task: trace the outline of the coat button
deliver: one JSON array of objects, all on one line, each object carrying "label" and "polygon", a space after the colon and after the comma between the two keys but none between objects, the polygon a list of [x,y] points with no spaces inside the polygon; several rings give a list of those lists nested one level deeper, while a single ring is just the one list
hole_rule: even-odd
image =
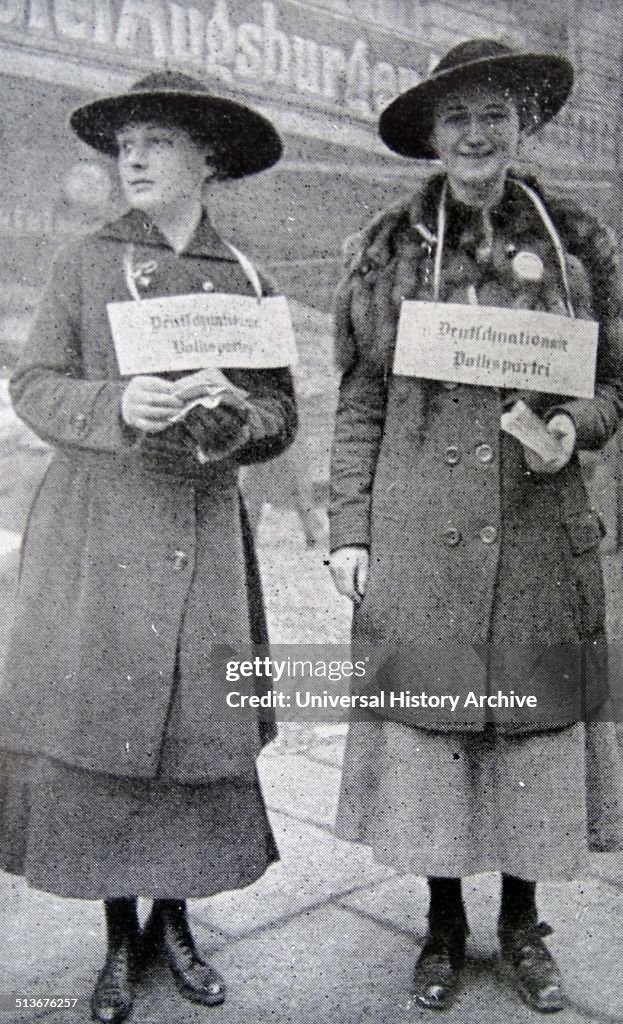
[{"label": "coat button", "polygon": [[482,542],[489,545],[495,543],[498,537],[498,531],[496,527],[492,525],[486,525],[480,531],[480,538]]},{"label": "coat button", "polygon": [[86,415],[82,413],[74,415],[73,424],[78,432],[83,432],[87,429],[88,423],[88,419]]},{"label": "coat button", "polygon": [[448,390],[452,390],[458,387],[458,383],[457,382],[449,381],[443,381],[443,386]]},{"label": "coat button", "polygon": [[460,453],[458,447],[455,445],[448,445],[445,450],[444,456],[445,462],[449,465],[456,465],[460,460]]},{"label": "coat button", "polygon": [[181,571],[187,567],[188,563],[188,557],[187,553],[182,550],[177,549],[179,550],[175,550],[173,558],[173,566],[175,571]]},{"label": "coat button", "polygon": [[455,527],[449,527],[444,530],[443,539],[446,546],[453,547],[459,544],[461,537],[460,531]]},{"label": "coat button", "polygon": [[476,446],[475,452],[477,459],[483,464],[487,464],[491,463],[494,457],[493,448],[488,443],[483,443]]}]

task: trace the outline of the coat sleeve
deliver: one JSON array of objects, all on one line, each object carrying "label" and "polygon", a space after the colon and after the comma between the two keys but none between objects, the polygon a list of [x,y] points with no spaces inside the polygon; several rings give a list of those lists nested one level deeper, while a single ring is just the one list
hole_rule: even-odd
[{"label": "coat sleeve", "polygon": [[187,426],[197,445],[197,455],[200,461],[214,463],[228,458],[242,465],[270,460],[283,452],[294,440],[297,427],[297,413],[292,376],[288,369],[275,370],[227,371],[227,377],[238,387],[247,392],[247,413],[244,420],[234,414],[224,405],[213,410],[195,409],[187,419]]},{"label": "coat sleeve", "polygon": [[80,338],[80,310],[79,247],[73,246],[63,250],[57,255],[49,282],[40,301],[32,328],[10,383],[10,393],[16,412],[44,441],[61,448],[106,453],[113,453],[136,446],[139,439],[137,433],[125,425],[121,416],[121,397],[125,384],[119,380],[83,380]]},{"label": "coat sleeve", "polygon": [[599,336],[594,399],[575,398],[559,404],[550,412],[565,412],[573,419],[577,433],[577,448],[587,450],[602,448],[614,433],[623,414],[623,276],[615,239],[610,231],[604,228],[595,219],[577,211],[566,211],[567,228],[572,226],[569,239],[569,250],[581,260],[590,277],[595,316],[599,323]]},{"label": "coat sleeve", "polygon": [[338,318],[337,322],[336,352],[344,370],[340,385],[331,460],[330,506],[329,510],[331,551],[350,545],[370,546],[372,486],[382,437],[386,402],[386,385],[383,371],[363,354],[347,315],[349,302],[341,289],[337,299]]},{"label": "coat sleeve", "polygon": [[[292,375],[288,368],[270,370],[229,370],[227,375],[235,385],[248,392],[249,411],[247,420],[232,437],[227,456],[241,465],[267,461],[279,455],[293,443],[298,425],[296,400]],[[264,295],[272,296],[280,293],[272,277],[261,267],[256,267]]]},{"label": "coat sleeve", "polygon": [[[229,370],[226,374],[232,383],[248,393],[248,415],[244,422],[237,421],[235,417],[227,416],[226,409],[204,410],[199,408],[194,412],[197,430],[195,437],[199,447],[199,456],[202,461],[213,462],[230,459],[241,465],[267,461],[279,455],[293,443],[298,424],[296,401],[292,374],[288,368],[270,370]],[[256,268],[265,296],[277,295],[277,289],[273,281],[262,268]],[[214,427],[223,427],[220,446],[214,444],[215,436]]]}]

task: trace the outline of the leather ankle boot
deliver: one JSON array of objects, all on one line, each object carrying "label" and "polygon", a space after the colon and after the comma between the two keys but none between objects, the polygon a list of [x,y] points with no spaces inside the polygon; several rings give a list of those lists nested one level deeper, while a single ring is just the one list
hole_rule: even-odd
[{"label": "leather ankle boot", "polygon": [[215,1006],[224,1002],[226,991],[225,983],[220,973],[204,960],[198,952],[187,920],[185,901],[160,900],[154,902],[154,906],[145,930],[147,945],[156,946],[165,954],[170,969],[179,991],[187,999],[206,1006]]},{"label": "leather ankle boot", "polygon": [[449,926],[429,918],[429,930],[414,969],[412,992],[413,999],[420,1006],[431,1009],[444,1010],[452,1005],[465,961],[466,936],[468,931],[466,922],[455,923]]},{"label": "leather ankle boot", "polygon": [[99,974],[91,999],[91,1009],[94,1019],[104,1024],[119,1024],[128,1018],[133,1008],[134,996],[134,984],[136,979],[139,939],[139,927],[136,915],[136,902],[127,900],[105,901],[108,942],[107,956],[103,967]]},{"label": "leather ankle boot", "polygon": [[553,929],[545,922],[534,922],[509,924],[500,918],[498,930],[501,946],[502,964],[512,984],[524,1002],[531,1008],[539,1012],[557,1012],[563,1009],[565,1004],[561,973],[556,961],[542,940],[552,933]]}]

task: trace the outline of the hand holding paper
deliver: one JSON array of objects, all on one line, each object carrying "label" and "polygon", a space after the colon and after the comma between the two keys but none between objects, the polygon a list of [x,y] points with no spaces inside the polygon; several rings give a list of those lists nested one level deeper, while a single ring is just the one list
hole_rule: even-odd
[{"label": "hand holding paper", "polygon": [[564,413],[557,413],[547,424],[535,415],[523,401],[519,399],[509,412],[503,414],[501,418],[501,428],[519,441],[524,446],[524,457],[529,468],[535,472],[552,474],[558,472],[569,462],[576,444],[576,430],[572,418]]},{"label": "hand holding paper", "polygon": [[176,395],[174,384],[158,376],[140,375],[132,378],[123,392],[121,403],[121,412],[124,422],[129,426],[147,433],[157,433],[167,428],[182,408],[182,400]]},{"label": "hand holding paper", "polygon": [[208,368],[186,376],[175,382],[175,391],[177,396],[184,404],[180,411],[171,418],[172,423],[183,420],[193,408],[216,409],[227,395],[230,405],[232,401],[243,402],[246,408],[247,393],[230,382],[219,368]]},{"label": "hand holding paper", "polygon": [[225,390],[236,391],[242,394],[246,394],[234,386],[220,369],[214,368],[202,369],[194,373],[187,374],[175,382],[175,392],[184,402],[221,392]]}]

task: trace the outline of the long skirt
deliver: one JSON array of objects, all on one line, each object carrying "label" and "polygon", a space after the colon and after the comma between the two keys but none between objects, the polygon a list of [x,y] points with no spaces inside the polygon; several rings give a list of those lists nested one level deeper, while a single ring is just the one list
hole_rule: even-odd
[{"label": "long skirt", "polygon": [[33,887],[67,897],[98,899],[138,896],[154,898],[201,898],[246,886],[257,880],[278,856],[258,781],[253,782],[224,780],[208,784],[186,785],[160,780],[149,781],[120,778],[78,770],[43,758],[24,758],[5,754],[0,761],[0,868],[25,877]]},{"label": "long skirt", "polygon": [[[279,856],[261,792],[253,754],[249,754],[243,777],[205,780],[191,785],[176,781],[177,755],[181,741],[178,725],[181,691],[176,675],[168,718],[163,735],[157,775],[153,780],[133,779],[82,770],[41,756],[27,757],[0,750],[0,868],[25,877],[33,887],[63,896],[88,899],[108,899],[132,896],[152,898],[203,898],[225,891],[246,887],[257,880]],[[254,643],[265,644],[268,640],[258,570],[244,508],[241,514],[247,566],[250,628]],[[199,598],[188,602],[193,608],[202,608]],[[184,627],[191,632],[195,625],[187,619]]]},{"label": "long skirt", "polygon": [[249,754],[242,779],[207,779],[195,784],[181,784],[175,777],[179,742],[177,726],[180,690],[177,679],[161,749],[157,774],[153,780],[120,777],[83,770],[42,756],[30,757],[0,751],[0,868],[25,877],[33,887],[63,896],[88,899],[108,899],[133,896],[152,898],[204,898],[225,891],[246,887],[256,881],[279,856],[261,792],[253,753]]},{"label": "long skirt", "polygon": [[590,852],[623,851],[623,762],[613,722],[579,723],[561,730],[517,736],[502,735],[489,724],[482,733],[436,733],[382,720],[350,725],[336,826],[338,837],[370,846],[377,861],[413,874],[454,877],[496,870],[529,880],[571,879],[585,872]]}]

